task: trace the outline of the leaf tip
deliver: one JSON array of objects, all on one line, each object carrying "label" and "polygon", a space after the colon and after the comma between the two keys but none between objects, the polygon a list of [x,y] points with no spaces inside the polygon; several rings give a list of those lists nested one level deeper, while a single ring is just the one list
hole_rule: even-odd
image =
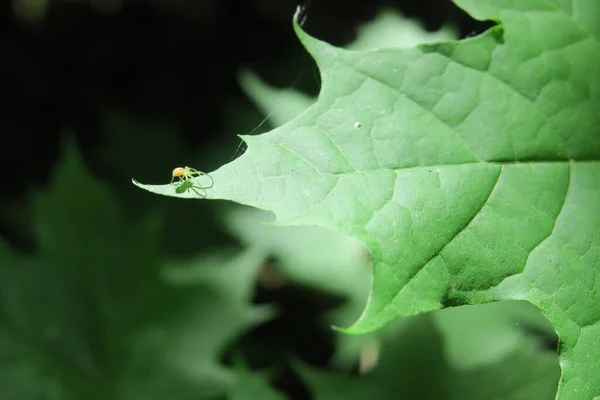
[{"label": "leaf tip", "polygon": [[324,42],[313,37],[304,31],[303,26],[307,18],[307,8],[306,4],[300,5],[297,8],[293,18],[293,27],[296,34],[298,38],[303,45],[310,54],[318,61],[316,55],[321,50],[326,47],[331,47]]},{"label": "leaf tip", "polygon": [[355,328],[356,324],[346,328],[333,325],[331,327],[332,330],[345,334],[352,335],[361,335],[366,334],[371,332],[373,330],[365,329]]},{"label": "leaf tip", "polygon": [[153,189],[148,185],[142,183],[136,180],[134,179],[136,178],[132,178],[132,183],[139,188],[153,193],[157,193],[158,194],[155,190],[151,190]]},{"label": "leaf tip", "polygon": [[304,24],[306,20],[307,16],[307,3],[303,3],[305,4],[300,4],[298,5],[294,14],[293,20],[294,26],[296,29],[301,28]]}]

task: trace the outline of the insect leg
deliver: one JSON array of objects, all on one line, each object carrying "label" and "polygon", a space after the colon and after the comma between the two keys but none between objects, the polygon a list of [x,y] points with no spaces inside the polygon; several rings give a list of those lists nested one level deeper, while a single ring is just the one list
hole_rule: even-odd
[{"label": "insect leg", "polygon": [[205,189],[212,188],[214,185],[214,180],[210,174],[203,174],[206,176],[210,179],[211,182],[209,186],[202,187]]},{"label": "insect leg", "polygon": [[[204,188],[196,186],[197,187],[191,186],[190,185],[189,189],[193,190],[198,196],[203,197],[203,198],[207,196],[206,190]],[[198,192],[196,189],[199,189],[203,191],[203,194]]]}]

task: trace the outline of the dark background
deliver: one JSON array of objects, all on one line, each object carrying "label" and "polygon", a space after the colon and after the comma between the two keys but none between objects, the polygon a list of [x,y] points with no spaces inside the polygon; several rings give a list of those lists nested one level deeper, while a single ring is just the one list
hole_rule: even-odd
[{"label": "dark background", "polygon": [[[292,31],[292,18],[298,3],[291,0],[163,0],[129,1],[108,0],[78,1],[59,0],[47,2],[44,10],[24,6],[27,1],[3,1],[0,12],[0,160],[4,178],[0,198],[0,236],[22,252],[35,252],[36,245],[29,228],[28,204],[31,194],[48,186],[66,137],[74,138],[89,168],[115,191],[129,215],[143,215],[153,209],[163,210],[169,222],[164,234],[165,247],[173,255],[197,250],[197,242],[209,246],[232,239],[216,228],[202,236],[195,224],[195,215],[212,213],[216,206],[195,207],[187,202],[153,196],[132,186],[130,178],[153,183],[168,181],[174,166],[193,165],[208,172],[233,159],[240,141],[235,135],[250,133],[263,119],[241,92],[236,76],[242,67],[257,71],[266,82],[282,87],[294,86],[314,95],[318,93],[318,72]],[[331,331],[315,322],[316,315],[340,301],[299,287],[282,291],[261,289],[256,302],[276,302],[283,311],[282,316],[241,338],[240,347],[252,350],[254,342],[269,343],[272,358],[292,352],[314,365],[326,365],[332,349]],[[315,0],[309,5],[305,29],[312,35],[338,46],[354,40],[357,26],[371,19],[385,5],[396,7],[407,16],[421,21],[427,30],[436,30],[445,24],[453,24],[463,37],[483,31],[489,24],[474,21],[448,0],[417,0],[379,1]],[[277,386],[300,399],[307,393],[290,371],[279,376]],[[256,354],[248,356],[258,364],[271,365],[256,345]],[[194,240],[187,239],[192,231]]]}]

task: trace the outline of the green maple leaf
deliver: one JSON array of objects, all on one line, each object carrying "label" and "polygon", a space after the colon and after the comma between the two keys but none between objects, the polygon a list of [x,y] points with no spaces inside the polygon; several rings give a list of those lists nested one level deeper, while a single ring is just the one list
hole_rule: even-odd
[{"label": "green maple leaf", "polygon": [[229,251],[198,260],[166,264],[161,261],[161,224],[154,219],[144,223],[133,223],[125,218],[113,196],[103,184],[93,179],[74,150],[70,149],[58,167],[50,189],[34,196],[33,215],[38,251],[33,255],[19,254],[0,241],[0,398],[7,399],[200,399],[224,393],[237,382],[235,373],[218,362],[221,352],[237,336],[269,315],[268,310],[252,307],[250,303],[255,279],[265,254],[252,248],[240,254]]},{"label": "green maple leaf", "polygon": [[[374,264],[372,291],[363,315],[346,332],[359,333],[375,330],[396,319],[450,306],[509,300],[527,300],[540,308],[560,337],[561,380],[558,398],[590,399],[600,395],[600,322],[600,162],[600,71],[597,66],[600,60],[600,3],[594,0],[564,1],[455,0],[477,19],[495,19],[502,23],[479,36],[467,40],[424,45],[411,49],[348,51],[334,47],[310,37],[295,24],[296,32],[321,69],[323,87],[317,103],[288,124],[258,137],[244,137],[249,149],[243,156],[212,173],[216,185],[208,191],[208,198],[230,200],[275,212],[279,224],[330,226],[362,241],[371,252]],[[191,191],[177,194],[173,185],[139,185],[162,195],[197,198]],[[197,185],[207,185],[205,177],[196,180]]]}]

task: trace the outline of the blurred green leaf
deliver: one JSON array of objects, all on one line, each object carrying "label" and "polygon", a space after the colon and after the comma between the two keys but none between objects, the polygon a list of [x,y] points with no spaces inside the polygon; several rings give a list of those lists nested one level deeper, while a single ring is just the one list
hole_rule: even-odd
[{"label": "blurred green leaf", "polygon": [[449,308],[431,313],[433,320],[444,336],[445,352],[449,365],[459,369],[468,369],[500,362],[514,350],[514,345],[528,336],[532,337],[537,334],[538,340],[545,339],[557,342],[555,333],[550,323],[542,315],[538,308],[529,303],[521,301],[508,301],[497,303]]},{"label": "blurred green leaf", "polygon": [[236,207],[229,209],[224,218],[227,226],[245,246],[259,248],[278,259],[278,267],[288,278],[307,286],[327,291],[334,294],[362,298],[363,303],[368,293],[370,278],[369,255],[360,243],[335,231],[318,227],[287,227],[273,226],[266,223],[273,219],[271,214],[257,209]]},{"label": "blurred green leaf", "polygon": [[386,338],[379,349],[379,361],[377,366],[370,372],[362,376],[356,376],[335,372],[325,372],[302,364],[297,367],[303,379],[309,384],[314,400],[324,399],[331,400],[342,399],[346,400],[371,398],[378,399],[474,399],[501,399],[506,400],[553,399],[560,371],[555,356],[550,353],[540,353],[530,342],[523,340],[514,343],[505,357],[492,364],[464,370],[456,370],[447,364],[444,358],[443,338],[433,322],[431,315],[407,318],[400,336]]},{"label": "blurred green leaf", "polygon": [[359,28],[356,40],[345,47],[352,50],[367,50],[379,48],[394,47],[407,48],[426,43],[452,40],[458,38],[458,34],[453,28],[446,26],[435,32],[428,32],[416,21],[405,17],[395,9],[391,8],[383,8],[378,14],[375,19],[364,24]]},{"label": "blurred green leaf", "polygon": [[233,400],[280,400],[287,399],[281,393],[270,387],[267,381],[255,373],[245,372],[247,373],[238,374],[239,379],[230,391],[229,394],[228,399]]},{"label": "blurred green leaf", "polygon": [[[247,329],[271,315],[268,309],[252,307],[250,303],[256,275],[264,260],[264,253],[253,249],[238,254],[229,250],[204,259],[165,264],[161,248],[161,223],[155,218],[139,224],[126,220],[110,192],[90,175],[76,151],[69,147],[63,161],[58,165],[50,188],[35,196],[33,214],[39,249],[34,255],[17,254],[0,242],[0,399],[201,399],[224,393],[235,381],[234,373],[219,363],[219,358],[226,345]],[[194,272],[192,279],[181,274]]]},{"label": "blurred green leaf", "polygon": [[[277,270],[287,280],[345,298],[344,304],[325,316],[326,323],[345,326],[355,321],[364,307],[369,293],[371,272],[369,255],[362,244],[333,230],[317,227],[291,227],[273,226],[266,223],[273,219],[270,213],[247,207],[230,207],[225,214],[224,221],[227,227],[246,247],[258,247],[277,260]],[[358,336],[336,333],[337,344],[334,364],[345,366],[350,366],[356,363],[362,347],[372,339],[370,335]]]},{"label": "blurred green leaf", "polygon": [[229,391],[228,398],[230,400],[282,400],[287,398],[268,384],[270,371],[262,372],[251,372],[248,368],[248,366],[241,362],[238,362],[235,368],[237,374],[235,383]]},{"label": "blurred green leaf", "polygon": [[[139,387],[143,382],[134,381],[131,387],[139,398],[169,398],[186,399],[206,398],[234,390],[240,378],[231,370],[220,365],[218,358],[228,344],[251,327],[274,315],[269,307],[250,307],[255,279],[264,261],[264,253],[254,248],[239,254],[231,250],[224,250],[183,262],[169,262],[164,272],[165,279],[178,290],[192,294],[181,311],[171,310],[179,317],[170,319],[167,325],[158,321],[135,338],[135,342],[144,358],[138,358],[137,366],[143,371],[157,359],[164,359],[161,368],[152,365],[153,382],[166,381],[164,386],[145,385],[142,391]],[[175,388],[173,378],[194,383]]]}]

